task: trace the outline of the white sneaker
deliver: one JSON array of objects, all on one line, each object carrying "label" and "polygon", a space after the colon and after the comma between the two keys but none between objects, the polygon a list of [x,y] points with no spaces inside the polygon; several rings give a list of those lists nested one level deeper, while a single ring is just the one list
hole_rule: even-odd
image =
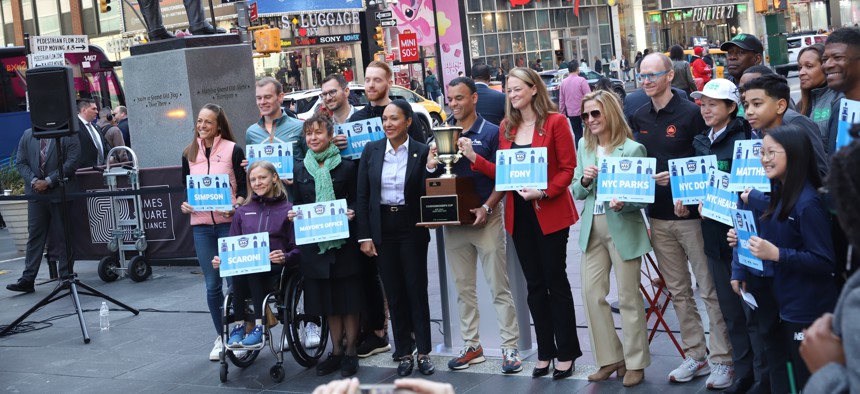
[{"label": "white sneaker", "polygon": [[709,363],[706,361],[698,361],[688,356],[681,365],[669,374],[669,381],[674,382],[686,382],[691,381],[694,377],[703,376],[709,374],[711,370]]},{"label": "white sneaker", "polygon": [[719,363],[713,363],[711,366],[711,372],[706,382],[706,387],[711,390],[728,388],[733,383],[733,366],[731,366]]},{"label": "white sneaker", "polygon": [[319,346],[321,340],[320,331],[320,327],[313,323],[307,323],[305,327],[305,337],[303,343],[306,349],[311,349],[315,348]]},{"label": "white sneaker", "polygon": [[223,348],[223,345],[221,336],[217,336],[214,342],[214,346],[210,352],[209,356],[209,360],[212,361],[219,361],[220,357],[220,354]]}]

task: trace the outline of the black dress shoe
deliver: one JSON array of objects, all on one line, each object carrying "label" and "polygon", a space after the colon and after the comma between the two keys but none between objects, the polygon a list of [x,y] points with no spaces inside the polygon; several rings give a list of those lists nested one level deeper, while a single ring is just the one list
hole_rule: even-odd
[{"label": "black dress shoe", "polygon": [[413,358],[410,356],[405,356],[401,358],[400,363],[397,369],[397,374],[402,377],[409,376],[412,374],[414,366]]},{"label": "black dress shoe", "polygon": [[225,29],[212,26],[208,24],[203,27],[196,29],[191,29],[190,31],[192,35],[204,35],[223,34],[227,32]]},{"label": "black dress shoe", "polygon": [[342,362],[345,356],[341,355],[334,355],[331,353],[329,353],[327,359],[316,366],[316,371],[318,376],[323,376],[328,375],[336,371],[341,368]]},{"label": "black dress shoe", "polygon": [[533,369],[532,376],[534,378],[542,377],[547,375],[549,374],[549,370],[552,363],[551,363],[546,366],[547,367],[540,368],[536,367]]},{"label": "black dress shoe", "polygon": [[163,27],[160,28],[148,33],[149,39],[151,41],[155,41],[167,39],[176,38],[173,34],[168,31]]},{"label": "black dress shoe", "polygon": [[573,364],[571,364],[571,367],[566,370],[564,370],[554,369],[552,376],[553,380],[565,379],[571,376],[574,369],[575,368]]},{"label": "black dress shoe", "polygon": [[17,283],[6,285],[6,289],[11,291],[27,293],[31,293],[35,291],[33,282],[30,282],[23,279],[19,279]]},{"label": "black dress shoe", "polygon": [[359,362],[358,357],[355,355],[350,356],[348,355],[343,358],[340,366],[341,370],[341,375],[344,377],[349,377],[354,375],[358,372]]},{"label": "black dress shoe", "polygon": [[419,372],[425,375],[431,375],[435,372],[435,368],[429,356],[425,355],[418,358],[418,364]]}]

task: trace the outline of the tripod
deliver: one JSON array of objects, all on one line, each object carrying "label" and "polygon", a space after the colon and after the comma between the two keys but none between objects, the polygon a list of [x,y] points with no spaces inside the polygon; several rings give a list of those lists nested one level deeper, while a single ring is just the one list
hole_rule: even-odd
[{"label": "tripod", "polygon": [[[88,344],[90,339],[80,302],[79,294],[100,297],[138,316],[139,311],[104,294],[80,281],[73,269],[74,261],[72,252],[71,235],[67,203],[66,179],[63,167],[64,157],[62,138],[59,136],[54,138],[56,147],[59,176],[59,183],[61,199],[61,213],[64,236],[66,240],[64,250],[67,260],[67,268],[66,275],[58,280],[58,283],[54,290],[4,329],[0,334],[2,336],[8,333],[29,316],[41,308],[58,300],[67,295],[71,297],[81,328],[84,343]],[[84,289],[79,292],[78,287]]]}]

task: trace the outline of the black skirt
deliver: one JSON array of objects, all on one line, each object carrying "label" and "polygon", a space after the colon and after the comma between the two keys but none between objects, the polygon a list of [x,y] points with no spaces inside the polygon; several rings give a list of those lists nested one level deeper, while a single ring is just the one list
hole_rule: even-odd
[{"label": "black skirt", "polygon": [[350,276],[325,279],[304,278],[304,300],[305,312],[311,315],[336,315],[355,314],[360,312],[364,306],[364,288],[360,274],[350,275]]}]

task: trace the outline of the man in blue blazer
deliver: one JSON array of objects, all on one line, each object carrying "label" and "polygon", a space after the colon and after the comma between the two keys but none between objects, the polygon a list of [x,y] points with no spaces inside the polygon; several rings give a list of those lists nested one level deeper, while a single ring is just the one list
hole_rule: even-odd
[{"label": "man in blue blazer", "polygon": [[489,122],[498,126],[505,115],[504,111],[506,98],[505,94],[494,90],[489,87],[489,83],[491,79],[489,66],[485,64],[480,64],[472,67],[472,78],[475,82],[477,88],[478,100],[476,107],[476,112]]}]

